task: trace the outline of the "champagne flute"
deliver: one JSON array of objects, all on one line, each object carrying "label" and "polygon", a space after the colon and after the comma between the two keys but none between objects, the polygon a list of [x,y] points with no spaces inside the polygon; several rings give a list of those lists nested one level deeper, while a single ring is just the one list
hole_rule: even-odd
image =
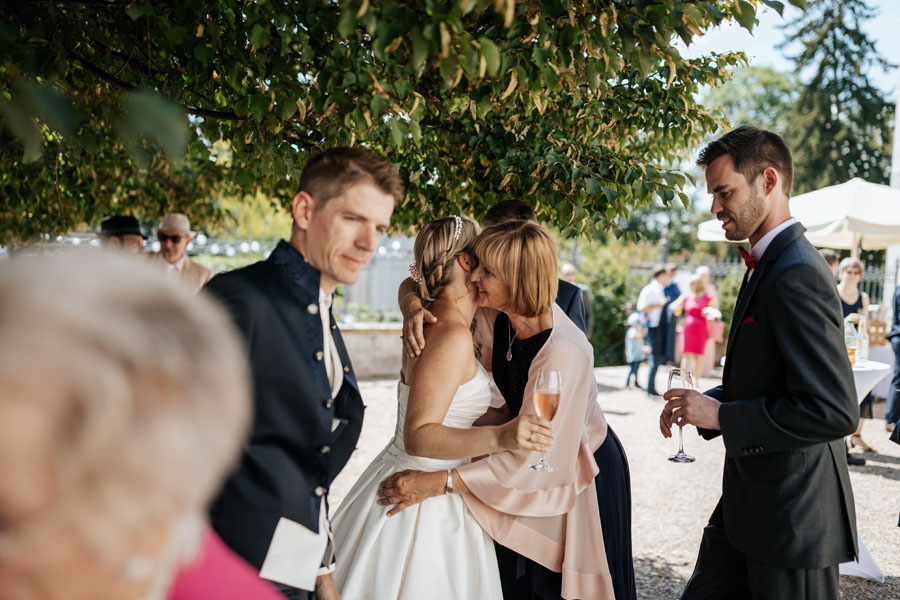
[{"label": "champagne flute", "polygon": [[[547,370],[541,369],[538,373],[536,384],[534,390],[534,404],[538,416],[552,421],[557,411],[561,393],[561,376],[559,370]],[[546,472],[554,472],[559,469],[550,465],[542,451],[538,462],[529,466],[532,470]]]},{"label": "champagne flute", "polygon": [[[669,372],[667,388],[669,390],[676,388],[693,389],[694,387],[692,373],[689,369],[674,368]],[[686,454],[683,449],[683,427],[681,423],[682,417],[676,419],[679,429],[679,448],[677,453],[668,457],[668,461],[679,463],[691,463],[695,461],[694,457]]]}]

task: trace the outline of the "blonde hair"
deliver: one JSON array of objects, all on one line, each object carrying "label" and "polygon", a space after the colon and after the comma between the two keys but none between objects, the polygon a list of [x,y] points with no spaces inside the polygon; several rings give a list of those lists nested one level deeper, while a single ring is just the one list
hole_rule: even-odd
[{"label": "blonde hair", "polygon": [[[20,523],[0,541],[0,549],[14,548],[42,527],[72,526],[87,543],[108,554],[123,552],[141,531],[162,520],[201,514],[237,457],[251,417],[245,355],[225,311],[201,294],[195,297],[147,263],[105,252],[77,252],[47,258],[15,259],[0,267],[0,436],[45,427],[58,433],[42,442],[41,454],[50,460],[53,480],[40,512]],[[23,403],[38,407],[41,424],[16,419]],[[22,483],[0,476],[0,494]],[[0,474],[11,472],[10,464],[0,464]]]},{"label": "blonde hair", "polygon": [[861,260],[857,258],[851,257],[847,257],[840,261],[839,266],[839,273],[842,273],[847,270],[855,267],[859,269],[861,276],[864,271],[864,266]]},{"label": "blonde hair", "polygon": [[707,285],[702,275],[698,274],[694,274],[689,281],[690,290],[697,296],[701,296],[707,292]]},{"label": "blonde hair", "polygon": [[711,283],[711,273],[709,267],[705,266],[699,266],[695,271],[695,275],[700,277],[703,279],[704,285],[708,288]]},{"label": "blonde hair", "polygon": [[436,300],[450,282],[453,261],[462,254],[470,252],[472,242],[477,234],[477,227],[473,221],[459,217],[449,217],[435,220],[427,224],[417,236],[414,245],[414,257],[417,274],[417,293],[423,304],[428,305]]},{"label": "blonde hair", "polygon": [[479,262],[489,267],[509,288],[509,311],[525,317],[536,316],[552,309],[558,290],[557,263],[557,246],[547,229],[535,222],[527,221],[513,221],[488,227],[475,239],[473,251]]}]

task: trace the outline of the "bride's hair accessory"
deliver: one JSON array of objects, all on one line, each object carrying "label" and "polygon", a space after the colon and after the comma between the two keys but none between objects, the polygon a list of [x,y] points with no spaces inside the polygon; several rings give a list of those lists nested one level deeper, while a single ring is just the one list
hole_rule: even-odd
[{"label": "bride's hair accessory", "polygon": [[454,216],[455,222],[455,230],[454,234],[453,241],[454,242],[458,241],[462,232],[463,222],[462,218],[458,216]]},{"label": "bride's hair accessory", "polygon": [[410,263],[409,267],[409,271],[412,281],[418,283],[422,281],[422,278],[415,264],[416,263]]}]

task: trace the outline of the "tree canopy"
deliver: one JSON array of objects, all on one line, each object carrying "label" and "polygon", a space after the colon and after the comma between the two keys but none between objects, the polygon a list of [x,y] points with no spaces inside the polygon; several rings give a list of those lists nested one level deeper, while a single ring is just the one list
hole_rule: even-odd
[{"label": "tree canopy", "polygon": [[802,49],[795,59],[795,74],[804,80],[793,106],[786,138],[792,149],[795,166],[795,193],[802,193],[858,177],[877,183],[888,183],[891,158],[891,134],[892,106],[883,92],[871,83],[867,74],[872,66],[887,68],[890,64],[881,56],[862,28],[864,22],[874,17],[876,13],[861,0],[820,0],[810,4],[809,10],[788,27],[789,35],[785,43],[798,42]]},{"label": "tree canopy", "polygon": [[95,223],[106,213],[130,213],[153,218],[167,210],[182,210],[199,222],[220,219],[219,195],[260,192],[288,201],[308,153],[338,145],[365,144],[397,163],[409,183],[406,201],[395,213],[395,225],[404,230],[433,216],[461,212],[479,215],[499,198],[520,197],[534,204],[542,218],[572,232],[619,229],[620,218],[658,197],[668,204],[683,194],[684,173],[665,167],[716,127],[716,119],[695,100],[698,90],[726,79],[729,68],[745,60],[741,53],[685,58],[679,49],[724,20],[734,19],[749,30],[762,3],[782,10],[777,0],[608,0],[589,3],[560,0],[316,0],[194,0],[185,3],[168,0],[9,1],[0,32],[0,242]]}]

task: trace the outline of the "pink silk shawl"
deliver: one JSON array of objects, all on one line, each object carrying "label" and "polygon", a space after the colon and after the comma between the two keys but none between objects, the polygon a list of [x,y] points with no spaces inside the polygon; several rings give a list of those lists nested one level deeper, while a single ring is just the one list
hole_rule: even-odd
[{"label": "pink silk shawl", "polygon": [[[553,310],[553,330],[531,365],[520,414],[536,414],[532,399],[538,369],[555,369],[561,371],[562,393],[558,411],[552,422],[554,442],[546,456],[550,464],[560,469],[552,473],[533,471],[526,466],[537,461],[539,453],[526,450],[501,452],[456,468],[471,493],[462,496],[469,510],[483,528],[494,540],[553,571],[562,573],[562,598],[615,599],[606,557],[594,478],[600,472],[593,455],[606,438],[608,426],[596,400],[597,386],[593,369],[593,351],[583,332],[554,303]],[[493,330],[498,311],[479,309],[475,335],[482,344],[485,362],[490,361]]]}]

